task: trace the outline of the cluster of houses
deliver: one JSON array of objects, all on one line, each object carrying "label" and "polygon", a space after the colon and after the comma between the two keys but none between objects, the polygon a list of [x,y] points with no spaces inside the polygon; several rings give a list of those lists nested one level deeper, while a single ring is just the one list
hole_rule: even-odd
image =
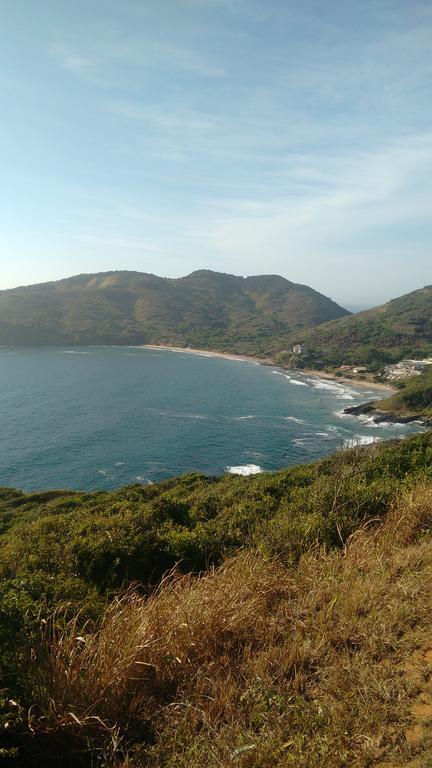
[{"label": "cluster of houses", "polygon": [[420,375],[427,365],[432,365],[432,358],[421,360],[405,360],[395,364],[385,366],[383,377],[388,380],[395,380],[399,379],[410,378],[416,375]]},{"label": "cluster of houses", "polygon": [[[395,364],[385,366],[381,378],[389,381],[405,379],[421,374],[425,367],[432,364],[432,358],[421,360],[405,360]],[[355,376],[368,373],[368,368],[364,366],[341,365],[339,369],[344,375],[350,375]]]},{"label": "cluster of houses", "polygon": [[[381,378],[389,381],[410,378],[421,373],[427,366],[432,365],[432,358],[420,360],[404,360],[398,363],[385,366]],[[341,365],[338,369],[343,375],[350,376],[355,376],[367,374],[370,370],[365,366]],[[300,355],[305,351],[300,344],[296,344],[291,349],[292,354]]]}]

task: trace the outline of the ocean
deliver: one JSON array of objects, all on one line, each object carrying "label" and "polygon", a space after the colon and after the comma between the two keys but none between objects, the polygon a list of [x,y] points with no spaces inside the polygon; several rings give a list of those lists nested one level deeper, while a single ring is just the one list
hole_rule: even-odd
[{"label": "ocean", "polygon": [[418,425],[373,425],[369,420],[343,415],[346,406],[384,396],[381,391],[337,383],[250,362],[163,350],[121,347],[92,347],[86,348],[0,349],[0,486],[16,487],[26,491],[51,488],[94,489],[108,490],[125,484],[140,483],[146,484],[190,472],[218,475],[225,473],[251,474],[314,460],[345,446],[407,435],[422,430]]}]

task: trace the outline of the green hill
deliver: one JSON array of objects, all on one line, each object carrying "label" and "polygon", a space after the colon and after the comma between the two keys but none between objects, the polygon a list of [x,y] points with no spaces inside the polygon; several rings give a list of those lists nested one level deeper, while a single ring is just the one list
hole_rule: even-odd
[{"label": "green hill", "polygon": [[346,408],[345,413],[358,416],[367,415],[373,418],[377,422],[385,422],[408,423],[412,421],[421,421],[428,426],[432,426],[432,366],[428,366],[420,375],[415,375],[409,379],[397,382],[398,390],[394,395],[381,400],[364,403]]},{"label": "green hill", "polygon": [[321,368],[346,364],[378,367],[387,362],[395,362],[408,357],[422,357],[432,353],[432,286],[427,286],[375,308],[323,324],[318,327],[295,334],[291,337],[291,344],[298,343],[302,344],[303,352],[301,356],[284,356],[286,360],[303,367]]},{"label": "green hill", "polygon": [[[432,545],[432,433],[410,439],[348,450],[313,464],[248,478],[190,475],[153,486],[131,486],[108,493],[49,492],[26,494],[10,489],[0,489],[0,756],[3,765],[24,768],[196,768],[235,765],[241,768],[337,768],[373,766],[427,766],[432,756],[424,704],[432,701],[430,681]],[[166,573],[177,563],[177,575]]]},{"label": "green hill", "polygon": [[395,415],[407,418],[413,417],[418,418],[420,417],[432,422],[432,366],[425,369],[420,375],[403,382],[399,391],[389,398],[379,401],[379,409],[390,412]]},{"label": "green hill", "polygon": [[265,354],[273,344],[294,331],[349,314],[334,302],[308,287],[296,284],[276,275],[266,275],[245,278],[203,270],[178,279],[161,278],[154,275],[135,272],[113,272],[77,276],[60,281],[0,291],[0,345],[38,345],[135,344],[155,343]]}]

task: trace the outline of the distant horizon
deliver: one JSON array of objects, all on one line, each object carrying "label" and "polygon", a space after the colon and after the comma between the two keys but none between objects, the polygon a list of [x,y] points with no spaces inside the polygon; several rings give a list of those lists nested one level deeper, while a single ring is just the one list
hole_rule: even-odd
[{"label": "distant horizon", "polygon": [[[205,268],[198,268],[184,274],[172,275],[164,275],[141,269],[131,269],[123,268],[103,269],[96,271],[86,271],[73,274],[69,274],[54,278],[50,280],[38,280],[35,282],[25,283],[21,283],[3,288],[0,287],[0,292],[4,290],[11,290],[22,288],[70,279],[81,276],[88,276],[121,272],[127,272],[141,274],[150,274],[165,279],[178,279],[189,276],[195,272],[206,271],[245,278],[249,277],[266,276],[274,275],[285,279],[290,282],[302,285],[309,287],[334,301],[343,308],[354,314],[386,303],[401,296],[412,291],[405,291],[403,294],[393,295],[378,304],[374,304],[366,302],[356,302],[356,303],[345,301],[325,292],[311,282],[302,282],[291,280],[288,276],[271,272],[258,271],[253,273],[239,274],[229,271]],[[425,284],[411,290],[420,290],[428,285]]]}]

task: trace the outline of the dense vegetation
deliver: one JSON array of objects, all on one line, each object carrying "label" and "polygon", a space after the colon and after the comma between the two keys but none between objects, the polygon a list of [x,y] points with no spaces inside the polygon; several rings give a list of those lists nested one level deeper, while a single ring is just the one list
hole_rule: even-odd
[{"label": "dense vegetation", "polygon": [[[432,355],[432,285],[408,294],[379,307],[352,315],[332,301],[307,286],[295,284],[279,276],[268,275],[245,278],[202,270],[180,279],[169,279],[138,272],[112,272],[79,276],[55,282],[0,291],[0,345],[167,344],[270,357],[285,366],[322,369],[336,368],[342,365],[367,365],[371,371],[379,371],[385,364],[411,357],[419,358]],[[293,354],[292,347],[301,343],[302,354]]]},{"label": "dense vegetation", "polygon": [[402,382],[398,392],[389,398],[379,401],[379,408],[382,410],[388,410],[395,414],[399,414],[403,416],[408,416],[413,415],[417,417],[432,418],[432,366],[426,368],[421,374],[410,379]]},{"label": "dense vegetation", "polygon": [[[248,478],[235,477],[209,478],[194,474],[152,486],[130,486],[111,493],[50,492],[27,494],[6,488],[0,492],[0,656],[3,694],[2,745],[5,766],[193,767],[233,765],[258,768],[367,766],[391,756],[393,765],[407,765],[409,756],[432,754],[423,730],[412,742],[405,737],[419,689],[417,666],[408,680],[405,666],[416,648],[430,649],[432,553],[429,532],[432,522],[432,433],[401,441],[353,449],[313,464]],[[177,575],[163,576],[177,564]]]},{"label": "dense vegetation", "polygon": [[303,351],[301,356],[281,355],[281,360],[293,365],[315,368],[338,366],[343,364],[352,365],[365,365],[373,369],[379,369],[385,364],[412,357],[419,358],[432,355],[432,285],[398,298],[382,306],[339,319],[293,335],[290,343],[302,343]]},{"label": "dense vegetation", "polygon": [[156,343],[260,354],[284,347],[288,333],[348,314],[340,306],[312,289],[273,275],[244,278],[203,270],[183,278],[167,279],[148,274],[133,272],[114,272],[79,276],[55,282],[19,288],[0,292],[0,345],[42,345],[135,344]]}]

